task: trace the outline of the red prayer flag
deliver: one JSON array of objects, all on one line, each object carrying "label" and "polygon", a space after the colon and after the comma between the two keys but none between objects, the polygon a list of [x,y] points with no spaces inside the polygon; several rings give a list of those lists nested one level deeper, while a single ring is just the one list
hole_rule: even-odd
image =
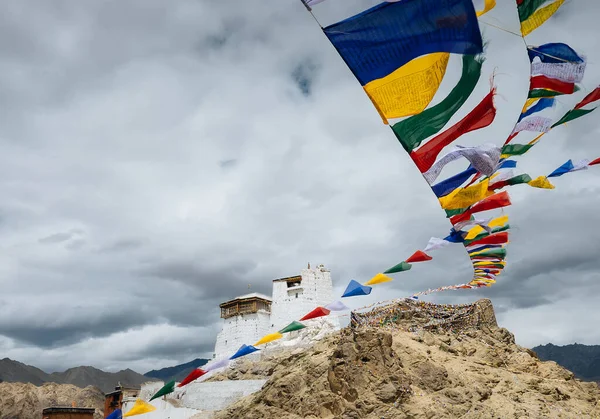
[{"label": "red prayer flag", "polygon": [[432,257],[428,255],[424,252],[420,250],[417,250],[414,254],[409,257],[405,262],[408,263],[422,262],[432,260]]},{"label": "red prayer flag", "polygon": [[589,163],[588,166],[592,166],[595,165],[600,164],[600,158],[598,158],[594,160]]},{"label": "red prayer flag", "polygon": [[324,316],[327,316],[330,312],[331,311],[323,307],[317,307],[309,313],[304,316],[299,320],[302,321],[312,319]]},{"label": "red prayer flag", "polygon": [[472,214],[485,211],[499,208],[504,207],[511,205],[510,199],[508,193],[509,192],[504,191],[499,193],[492,195],[482,200],[475,204],[469,209],[462,214],[456,215],[450,218],[451,224],[454,225],[459,222],[469,220]]},{"label": "red prayer flag", "polygon": [[521,131],[517,131],[517,132],[512,133],[507,139],[504,144],[505,145],[506,145],[514,139]]},{"label": "red prayer flag", "polygon": [[588,104],[596,101],[600,100],[600,87],[597,87],[597,88],[585,97],[580,103],[576,105],[574,109],[579,109]]},{"label": "red prayer flag", "polygon": [[530,86],[530,90],[539,89],[547,89],[555,91],[561,93],[566,94],[570,94],[574,93],[575,89],[575,84],[566,82],[540,75],[535,77],[531,78]]},{"label": "red prayer flag", "polygon": [[493,98],[495,94],[495,89],[492,89],[488,95],[467,115],[460,121],[450,128],[433,138],[418,149],[411,152],[410,155],[416,165],[422,173],[426,172],[434,164],[437,157],[442,150],[457,139],[462,135],[471,131],[486,127],[492,123],[496,114],[496,110],[494,106]]},{"label": "red prayer flag", "polygon": [[504,244],[508,242],[508,232],[500,232],[488,236],[476,241],[469,244],[469,246],[486,245],[500,244]]},{"label": "red prayer flag", "polygon": [[181,383],[178,384],[178,387],[182,387],[186,385],[207,373],[204,370],[196,368],[189,375],[183,379]]}]

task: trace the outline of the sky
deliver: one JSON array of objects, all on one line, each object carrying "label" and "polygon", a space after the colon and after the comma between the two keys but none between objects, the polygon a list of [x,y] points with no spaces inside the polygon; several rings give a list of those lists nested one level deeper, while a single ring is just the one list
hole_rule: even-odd
[{"label": "sky", "polygon": [[[355,79],[300,1],[220,2],[205,0],[144,0],[91,2],[25,0],[5,3],[0,19],[0,282],[0,355],[53,372],[88,364],[111,372],[130,367],[140,373],[212,355],[220,324],[218,304],[250,290],[271,295],[271,279],[298,274],[307,264],[323,264],[331,271],[336,295],[340,295],[350,279],[365,281],[424,247],[431,236],[445,237],[450,226],[426,182],[373,107]],[[458,304],[491,297],[500,325],[512,331],[520,345],[584,343],[600,344],[598,299],[600,276],[597,266],[600,168],[555,178],[556,190],[539,190],[523,185],[510,188],[513,205],[506,210],[512,227],[507,270],[492,288],[431,294],[426,301]],[[511,131],[527,95],[529,64],[522,39],[518,35],[518,17],[510,1],[500,4],[481,20],[487,55],[478,87],[451,123],[461,118],[489,92],[491,75],[498,90],[496,121],[489,127],[460,138],[459,145],[502,144]],[[591,0],[568,1],[554,17],[526,40],[530,45],[565,41],[589,59],[581,91],[543,113],[557,119],[600,83],[600,46],[596,32],[599,4]],[[346,302],[352,307],[471,280],[472,269],[462,246],[457,245],[433,252],[434,259],[374,289],[371,296]],[[569,159],[600,158],[600,123],[592,115],[556,129],[519,162],[519,168],[535,177],[548,174]],[[323,26],[339,21],[375,3],[369,0],[328,0],[312,10]],[[434,104],[443,98],[457,81],[461,71],[460,58],[454,55]],[[439,179],[463,169],[464,162],[449,166]]]}]

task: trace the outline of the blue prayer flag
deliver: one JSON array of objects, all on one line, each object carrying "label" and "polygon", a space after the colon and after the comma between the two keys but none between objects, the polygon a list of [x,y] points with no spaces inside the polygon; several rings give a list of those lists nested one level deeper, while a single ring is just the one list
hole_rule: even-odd
[{"label": "blue prayer flag", "polygon": [[570,47],[563,43],[550,43],[534,47],[528,47],[528,53],[530,61],[533,62],[534,58],[537,57],[544,63],[556,63],[573,62],[580,63],[584,60]]},{"label": "blue prayer flag", "polygon": [[361,84],[364,85],[373,80],[385,77],[413,59],[430,53],[441,52],[476,55],[483,52],[483,44],[474,6],[471,0],[404,0],[397,2],[385,2],[354,16],[324,28],[324,32]]},{"label": "blue prayer flag", "polygon": [[122,413],[121,409],[116,409],[118,410],[113,411],[110,415],[105,418],[107,419],[122,419]]},{"label": "blue prayer flag", "polygon": [[545,109],[553,106],[555,102],[555,98],[541,98],[537,103],[527,110],[521,114],[518,120],[518,122],[519,122],[524,118],[533,114],[541,111]]},{"label": "blue prayer flag", "polygon": [[351,280],[342,296],[342,298],[348,297],[355,296],[369,295],[372,291],[372,287],[368,286],[364,286],[354,280]]},{"label": "blue prayer flag", "polygon": [[568,161],[554,171],[549,175],[547,176],[548,178],[553,177],[558,177],[569,172],[574,169],[574,166],[571,159],[568,160]]},{"label": "blue prayer flag", "polygon": [[260,349],[258,349],[251,345],[247,345],[243,344],[234,355],[232,355],[229,359],[231,360],[248,355],[259,350]]}]

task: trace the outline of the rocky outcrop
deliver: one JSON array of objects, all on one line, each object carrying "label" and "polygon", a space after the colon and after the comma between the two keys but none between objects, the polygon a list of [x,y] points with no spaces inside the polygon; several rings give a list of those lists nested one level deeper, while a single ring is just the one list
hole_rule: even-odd
[{"label": "rocky outcrop", "polygon": [[[458,321],[448,306],[440,307],[436,315],[442,315],[454,325],[448,328],[440,326],[444,321],[431,328],[432,320],[421,311],[411,321],[409,316],[394,319],[398,328],[365,326],[345,329],[324,339],[308,349],[288,350],[258,362],[240,361],[233,369],[223,373],[228,379],[269,377],[261,391],[245,398],[214,416],[219,419],[333,418],[338,419],[379,418],[410,418],[414,419],[447,418],[539,418],[543,417],[572,418],[579,417],[600,418],[600,390],[596,384],[577,381],[572,373],[553,362],[541,362],[531,350],[515,345],[514,337],[509,331],[497,326],[491,303],[480,301],[472,310],[462,311],[460,317],[469,316],[469,321]],[[406,328],[416,320],[424,327]]]},{"label": "rocky outcrop", "polygon": [[42,410],[47,407],[70,406],[74,403],[78,407],[96,408],[95,419],[103,419],[104,395],[100,389],[91,386],[80,388],[73,385],[49,383],[38,386],[31,384],[1,382],[0,387],[0,419],[38,419],[42,417]]}]

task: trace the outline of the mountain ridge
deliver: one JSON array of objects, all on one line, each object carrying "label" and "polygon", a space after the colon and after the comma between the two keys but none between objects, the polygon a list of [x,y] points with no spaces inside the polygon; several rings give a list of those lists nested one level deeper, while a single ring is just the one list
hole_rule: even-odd
[{"label": "mountain ridge", "polygon": [[577,343],[559,346],[550,343],[537,346],[531,349],[544,361],[553,361],[574,373],[576,377],[583,380],[600,382],[600,345],[586,345]]}]

